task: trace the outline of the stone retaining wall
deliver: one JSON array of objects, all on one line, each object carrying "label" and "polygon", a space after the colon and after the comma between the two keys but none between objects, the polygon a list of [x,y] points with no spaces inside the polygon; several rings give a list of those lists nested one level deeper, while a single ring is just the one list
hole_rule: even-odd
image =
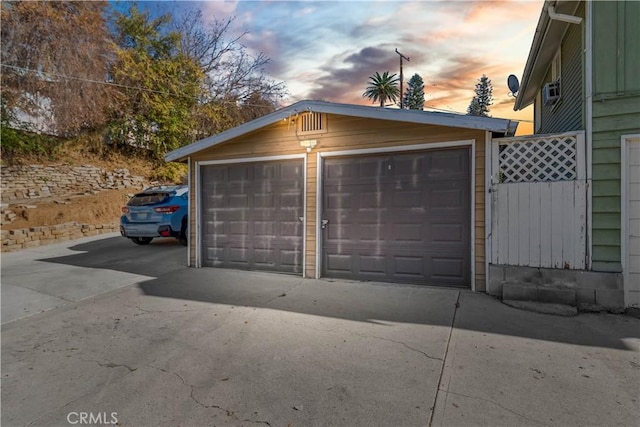
[{"label": "stone retaining wall", "polygon": [[2,190],[1,201],[7,202],[48,197],[59,197],[99,190],[132,188],[143,189],[146,185],[143,177],[130,175],[129,169],[118,169],[111,171],[89,165],[80,166],[58,165],[45,166],[41,165],[27,165],[25,166],[2,166],[1,171]]},{"label": "stone retaining wall", "polygon": [[88,224],[80,224],[76,222],[68,223],[50,226],[43,226],[12,230],[1,230],[1,252],[7,252],[36,247],[49,244],[58,243],[78,238],[92,236],[119,231],[119,224],[115,223],[111,224],[92,225]]}]

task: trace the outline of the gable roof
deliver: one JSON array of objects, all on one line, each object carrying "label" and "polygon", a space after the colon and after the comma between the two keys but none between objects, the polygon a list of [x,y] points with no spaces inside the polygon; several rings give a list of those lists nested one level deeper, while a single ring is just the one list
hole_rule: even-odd
[{"label": "gable roof", "polygon": [[[551,19],[549,15],[560,14],[573,15],[578,7],[580,1],[554,0],[545,0],[535,32],[534,37],[523,73],[519,89],[514,106],[515,111],[521,110],[534,102],[549,67],[561,45],[565,33],[570,23],[561,20]],[[551,12],[548,8],[553,8]]]},{"label": "gable roof", "polygon": [[424,124],[483,130],[509,135],[514,135],[518,122],[513,120],[448,113],[432,112],[417,110],[393,109],[347,104],[342,104],[319,101],[303,100],[264,116],[218,134],[214,135],[168,153],[164,156],[166,161],[178,161],[200,151],[275,123],[297,113],[308,111],[312,112],[410,123]]}]

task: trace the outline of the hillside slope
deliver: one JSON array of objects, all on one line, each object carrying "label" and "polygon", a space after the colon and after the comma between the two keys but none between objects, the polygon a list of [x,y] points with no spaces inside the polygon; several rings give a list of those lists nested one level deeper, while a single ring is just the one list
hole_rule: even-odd
[{"label": "hillside slope", "polygon": [[[81,144],[67,143],[59,147],[52,158],[46,159],[30,156],[23,156],[12,159],[14,164],[23,165],[39,165],[44,166],[61,165],[93,167],[111,171],[127,169],[131,175],[142,177],[144,182],[136,188],[119,188],[78,192],[48,197],[27,197],[17,200],[2,200],[2,230],[11,230],[54,225],[75,222],[82,224],[105,224],[118,223],[122,208],[132,194],[151,184],[170,184],[181,180],[181,175],[185,169],[183,165],[170,164],[159,167],[151,161],[132,156],[127,156],[114,152],[106,151],[98,153]],[[3,177],[3,190],[10,184],[4,176]],[[166,178],[172,175],[175,179]]]}]

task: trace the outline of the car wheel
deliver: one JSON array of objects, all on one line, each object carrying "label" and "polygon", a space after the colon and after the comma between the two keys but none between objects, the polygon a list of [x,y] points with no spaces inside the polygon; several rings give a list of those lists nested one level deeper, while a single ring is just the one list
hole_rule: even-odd
[{"label": "car wheel", "polygon": [[148,245],[153,239],[154,238],[148,237],[131,237],[132,242],[138,245]]},{"label": "car wheel", "polygon": [[183,221],[180,233],[178,240],[183,246],[187,246],[188,244],[188,240],[187,236],[188,230],[188,226],[187,221]]}]

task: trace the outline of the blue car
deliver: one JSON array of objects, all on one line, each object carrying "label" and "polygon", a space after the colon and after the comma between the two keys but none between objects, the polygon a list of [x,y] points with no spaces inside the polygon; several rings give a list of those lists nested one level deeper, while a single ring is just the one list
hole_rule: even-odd
[{"label": "blue car", "polygon": [[178,239],[182,245],[187,245],[188,209],[188,186],[158,186],[148,188],[132,197],[122,211],[120,230],[122,236],[130,239],[137,245],[147,245],[156,237],[173,237]]}]

